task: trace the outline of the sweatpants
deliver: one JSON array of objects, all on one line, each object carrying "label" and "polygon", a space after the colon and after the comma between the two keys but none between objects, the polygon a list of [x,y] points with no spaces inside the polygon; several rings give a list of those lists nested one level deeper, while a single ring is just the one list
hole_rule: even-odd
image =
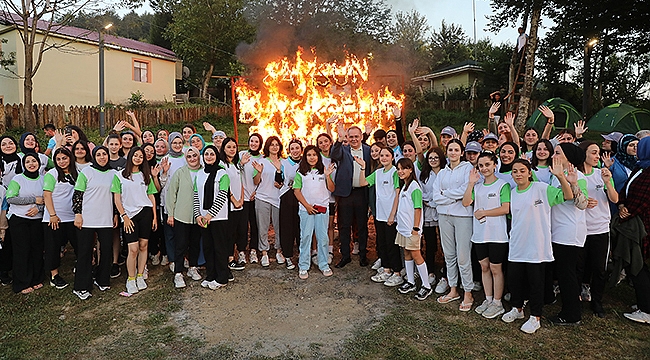
[{"label": "sweatpants", "polygon": [[76,253],[77,249],[77,232],[73,222],[61,222],[57,225],[60,227],[56,230],[54,230],[49,226],[47,222],[42,223],[44,235],[44,241],[45,257],[44,268],[48,275],[50,271],[58,269],[60,267],[61,251],[61,247],[66,245],[69,241]]},{"label": "sweatpants", "polygon": [[13,247],[11,230],[6,228],[5,232],[5,236],[2,242],[2,249],[0,249],[0,272],[8,272],[12,270]]},{"label": "sweatpants", "polygon": [[195,224],[187,224],[175,219],[174,222],[174,237],[175,247],[174,264],[175,262],[174,271],[176,273],[180,273],[185,270],[184,261],[184,256],[186,252],[190,252],[188,258],[190,267],[194,267],[198,266],[198,261],[200,249],[200,243],[201,235],[199,226]]},{"label": "sweatpants", "polygon": [[44,245],[42,219],[29,219],[21,217],[17,215],[13,215],[9,220],[9,227],[15,230],[13,233],[13,291],[16,293],[35,285],[42,284],[44,277],[44,272],[43,268],[44,262],[43,254],[44,250]]},{"label": "sweatpants", "polygon": [[629,268],[625,269],[628,276],[632,281],[635,290],[637,305],[640,310],[646,314],[650,314],[650,270],[648,270],[648,266],[645,263],[639,273],[635,276],[631,274],[631,270]]},{"label": "sweatpants", "polygon": [[473,225],[472,217],[463,217],[439,214],[439,224],[441,235],[441,242],[446,264],[449,286],[454,287],[458,287],[459,275],[465,292],[473,291],[473,277],[471,261],[471,240]]},{"label": "sweatpants", "polygon": [[509,262],[508,283],[511,294],[511,306],[522,309],[525,299],[529,300],[531,315],[541,317],[544,303],[544,295],[545,269],[546,263],[537,263]]},{"label": "sweatpants", "polygon": [[99,242],[100,254],[99,263],[97,264],[95,278],[96,282],[102,286],[110,286],[110,273],[112,264],[113,228],[83,228],[77,231],[77,237],[78,241],[77,250],[77,260],[75,270],[74,290],[81,291],[92,291],[93,285],[93,269],[92,265],[93,253],[95,242],[95,233]]},{"label": "sweatpants", "polygon": [[269,240],[269,231],[270,225],[272,222],[275,232],[275,238],[274,249],[281,249],[280,236],[280,219],[279,208],[276,207],[267,202],[259,200],[256,200],[255,209],[259,234],[259,251],[267,251],[270,249]]},{"label": "sweatpants", "polygon": [[[281,196],[279,213],[280,242],[284,256],[289,258],[293,257],[294,245],[299,245],[300,241],[300,219],[298,213],[298,202],[294,194],[293,190],[289,190],[285,194]],[[276,243],[278,237],[276,233]]]},{"label": "sweatpants", "polygon": [[[558,316],[568,322],[576,322],[581,320],[581,306],[579,296],[580,296],[581,286],[577,276],[577,268],[578,254],[581,248],[577,246],[564,245],[553,243],[553,253],[555,260],[554,265],[557,276],[560,289],[560,294],[562,302],[562,308]],[[553,286],[548,283],[553,280],[548,278],[548,272],[547,270],[546,287]]]},{"label": "sweatpants", "polygon": [[209,223],[207,228],[201,228],[201,232],[203,241],[206,270],[206,281],[211,281],[215,280],[219,283],[224,285],[228,283],[229,270],[228,265],[228,256],[232,254],[232,246],[228,247],[229,242],[226,228],[229,220],[216,220]]},{"label": "sweatpants", "polygon": [[401,271],[403,267],[400,252],[400,246],[394,243],[397,233],[395,222],[392,226],[388,226],[387,222],[375,220],[376,242],[377,252],[381,260],[383,267],[388,268],[395,272]]},{"label": "sweatpants", "polygon": [[591,292],[591,308],[595,311],[602,311],[602,299],[606,283],[606,272],[610,245],[609,232],[600,234],[587,235],[584,247],[579,250],[577,269],[577,277],[578,281],[586,284],[590,284]]},{"label": "sweatpants", "polygon": [[250,201],[245,201],[243,206],[244,216],[246,219],[248,227],[249,245],[249,250],[258,250],[259,246],[259,234],[257,221],[256,214],[256,200]]},{"label": "sweatpants", "polygon": [[435,259],[438,247],[438,226],[424,226],[423,229],[423,236],[422,238],[425,244],[425,260],[429,273],[434,273],[435,265]]},{"label": "sweatpants", "polygon": [[234,211],[229,209],[228,218],[227,229],[229,244],[228,248],[231,254],[235,243],[237,247],[237,251],[245,251],[247,246],[248,227],[246,213],[243,209]]}]

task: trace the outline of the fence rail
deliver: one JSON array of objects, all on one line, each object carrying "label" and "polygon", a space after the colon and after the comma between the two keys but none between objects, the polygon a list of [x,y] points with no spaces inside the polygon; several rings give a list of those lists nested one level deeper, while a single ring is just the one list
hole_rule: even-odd
[{"label": "fence rail", "polygon": [[[99,128],[99,108],[89,106],[71,106],[67,111],[64,105],[33,105],[37,128],[42,128],[45,124],[52,123],[58,128],[62,128],[67,124],[75,125],[84,128]],[[225,106],[199,106],[197,107],[167,108],[140,109],[134,111],[142,127],[149,127],[161,124],[167,124],[183,122],[192,122],[212,113],[221,116],[232,116],[232,108]],[[25,128],[22,104],[0,105],[0,133],[16,128]],[[125,109],[115,108],[105,109],[106,129],[112,128],[117,121],[129,120]]]},{"label": "fence rail", "polygon": [[[448,100],[444,101],[440,100],[434,101],[430,101],[426,102],[426,107],[438,110],[460,111],[469,112],[474,110],[485,109],[489,108],[492,104],[490,100],[478,99],[473,99],[471,100]],[[531,115],[534,110],[543,102],[537,99],[531,99],[529,110],[529,115]]]}]

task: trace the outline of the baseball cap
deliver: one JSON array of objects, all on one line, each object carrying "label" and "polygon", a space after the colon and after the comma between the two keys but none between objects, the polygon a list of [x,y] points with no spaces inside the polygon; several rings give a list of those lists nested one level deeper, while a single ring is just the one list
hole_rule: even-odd
[{"label": "baseball cap", "polygon": [[441,135],[448,135],[453,137],[453,136],[457,135],[457,134],[456,130],[452,127],[451,126],[447,126],[443,128],[441,132]]},{"label": "baseball cap", "polygon": [[612,141],[618,143],[621,138],[624,135],[620,132],[611,132],[613,133],[605,134],[601,134],[602,137],[606,140]]},{"label": "baseball cap", "polygon": [[499,141],[499,139],[496,135],[492,133],[487,133],[489,134],[485,135],[482,141],[483,142],[487,141],[488,140],[493,140],[497,142]]},{"label": "baseball cap", "polygon": [[468,142],[465,148],[465,152],[474,152],[479,153],[482,151],[482,147],[481,144],[475,141],[472,141]]}]

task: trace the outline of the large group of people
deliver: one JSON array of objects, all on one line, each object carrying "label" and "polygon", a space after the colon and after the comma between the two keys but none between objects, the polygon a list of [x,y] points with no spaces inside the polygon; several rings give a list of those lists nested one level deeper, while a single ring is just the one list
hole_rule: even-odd
[{"label": "large group of people", "polygon": [[[30,294],[48,284],[62,290],[69,285],[58,269],[69,242],[75,254],[73,294],[85,301],[95,289],[107,291],[126,269],[125,295],[134,294],[147,289],[148,266],[170,266],[175,288],[185,288],[186,277],[213,291],[234,281],[233,273],[253,264],[268,268],[273,259],[288,270],[297,269],[299,279],[306,280],[313,265],[325,278],[351,263],[355,254],[361,267],[369,266],[368,217],[374,222],[376,255],[369,280],[425,300],[435,292],[439,304],[461,300],[458,309],[509,322],[524,318],[524,308],[528,305],[530,316],[520,329],[529,334],[539,329],[543,306],[561,300],[561,311],[548,319],[558,325],[578,325],[581,320],[581,301],[589,302],[595,316],[605,317],[603,299],[609,268],[615,283],[626,277],[631,280],[637,295],[636,311],[624,315],[633,321],[650,323],[650,273],[645,261],[650,254],[650,170],[650,130],[628,135],[615,132],[603,135],[603,145],[581,138],[587,129],[582,121],[550,138],[555,115],[548,107],[539,107],[548,122],[542,133],[531,127],[518,135],[511,112],[497,118],[498,102],[490,109],[487,130],[467,122],[461,132],[447,125],[438,136],[416,119],[406,127],[410,141],[404,135],[400,109],[394,109],[395,129],[346,128],[336,115],[327,120],[327,131],[304,143],[297,138],[284,145],[279,137],[250,134],[246,150],[240,151],[237,141],[205,122],[204,128],[213,135],[207,142],[190,123],[177,132],[142,130],[132,112],[130,121],[118,122],[102,144],[92,144],[80,128],[71,125],[59,131],[50,124],[43,129],[51,138],[43,152],[34,133],[24,133],[18,142],[10,136],[0,136],[0,196],[4,199],[0,216],[0,281],[17,293]],[[485,300],[474,306],[474,295],[483,290]],[[340,255],[333,252],[337,233]],[[437,251],[441,249],[443,262],[436,262]]]}]

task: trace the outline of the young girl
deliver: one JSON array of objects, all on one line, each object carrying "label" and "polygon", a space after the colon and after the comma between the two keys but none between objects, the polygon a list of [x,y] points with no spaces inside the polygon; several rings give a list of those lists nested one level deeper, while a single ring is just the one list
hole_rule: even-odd
[{"label": "young girl", "polygon": [[39,175],[44,176],[48,167],[50,168],[54,166],[51,162],[47,155],[38,152],[38,143],[33,133],[27,132],[22,135],[19,143],[21,151],[19,155],[23,155],[30,152],[35,153],[38,155],[41,164],[39,170]]},{"label": "young girl", "polygon": [[228,194],[230,186],[230,181],[227,173],[219,164],[217,147],[210,145],[204,148],[203,155],[204,168],[197,173],[194,189],[193,207],[194,217],[201,230],[206,264],[206,277],[201,284],[202,287],[215,290],[228,284],[230,272],[228,265],[228,257],[232,252],[232,245],[229,246],[227,231],[228,217]]},{"label": "young girl", "polygon": [[247,219],[250,237],[249,250],[250,250],[249,259],[251,263],[258,263],[257,251],[259,244],[259,234],[256,215],[256,198],[257,184],[253,181],[257,171],[253,166],[253,162],[260,161],[262,156],[260,152],[264,142],[262,137],[259,133],[254,133],[249,136],[248,143],[249,149],[239,153],[240,163],[243,168],[244,198],[244,215]]},{"label": "young girl", "polygon": [[75,215],[74,225],[78,228],[77,260],[75,268],[75,279],[73,293],[83,300],[91,296],[93,281],[93,269],[92,262],[93,250],[96,235],[101,250],[99,262],[95,275],[95,283],[101,292],[110,289],[110,276],[112,260],[112,231],[118,224],[117,216],[113,215],[113,197],[111,193],[111,187],[115,173],[109,166],[109,153],[107,147],[99,146],[93,150],[93,160],[92,165],[83,169],[79,174],[73,193],[72,208]]},{"label": "young girl", "polygon": [[77,244],[76,233],[74,226],[74,214],[72,210],[72,198],[78,174],[72,155],[67,148],[63,147],[54,151],[55,168],[50,170],[44,177],[43,195],[45,204],[45,210],[43,220],[43,226],[45,237],[45,270],[50,272],[50,284],[58,289],[63,289],[69,285],[59,274],[61,246],[65,246],[69,240],[76,252]]},{"label": "young girl", "polygon": [[126,164],[126,158],[123,156],[121,142],[121,137],[117,134],[111,134],[107,137],[106,146],[109,151],[109,163],[112,169],[119,171],[123,170]]},{"label": "young girl", "polygon": [[607,168],[599,169],[600,151],[598,144],[592,141],[584,141],[578,146],[586,152],[586,157],[584,163],[584,172],[587,182],[587,191],[589,195],[587,208],[585,214],[587,233],[585,244],[579,255],[577,280],[582,282],[582,288],[581,297],[582,301],[590,301],[591,308],[596,316],[603,318],[605,314],[602,304],[602,296],[605,288],[607,263],[610,245],[609,236],[609,226],[611,219],[609,202],[616,204],[618,200],[618,194],[615,189],[611,174]]},{"label": "young girl", "polygon": [[522,145],[521,150],[522,154],[525,154],[526,158],[530,160],[533,154],[535,146],[539,140],[539,133],[534,127],[529,127],[525,129],[523,138],[524,142]]},{"label": "young girl", "polygon": [[516,185],[513,180],[511,174],[512,165],[515,159],[519,158],[519,149],[518,145],[512,142],[507,142],[500,146],[499,155],[500,163],[498,167],[498,171],[494,174],[499,178],[507,182],[511,185],[511,188],[515,187]]},{"label": "young girl", "polygon": [[508,274],[509,288],[511,292],[511,303],[513,308],[501,317],[504,322],[510,323],[517,319],[524,319],[523,305],[526,298],[530,301],[531,316],[527,322],[522,325],[521,330],[527,333],[533,333],[540,328],[540,319],[544,302],[544,290],[545,265],[554,261],[551,240],[551,207],[555,206],[573,198],[571,187],[568,181],[577,182],[576,173],[571,168],[565,176],[559,159],[553,161],[555,166],[551,170],[561,184],[561,190],[542,182],[533,182],[530,162],[523,159],[518,159],[513,162],[512,176],[517,186],[511,193],[511,199],[510,203],[512,218],[508,257]]},{"label": "young girl", "polygon": [[90,166],[92,161],[91,151],[86,142],[82,140],[77,140],[72,146],[72,152],[75,158],[76,167],[79,172],[86,167]]},{"label": "young girl", "polygon": [[[424,221],[423,228],[423,237],[426,245],[425,258],[429,272],[429,280],[430,284],[434,284],[436,279],[434,271],[436,253],[437,251],[439,234],[438,223],[438,215],[435,202],[433,202],[432,197],[433,185],[438,174],[447,164],[445,155],[441,148],[434,146],[426,155],[426,160],[423,165],[419,178],[423,194]],[[442,276],[435,290],[436,293],[445,293],[448,289],[448,283],[446,277]],[[445,267],[443,266],[443,273]]]},{"label": "young girl", "polygon": [[0,170],[2,170],[1,185],[7,188],[15,175],[23,172],[22,163],[21,159],[17,153],[17,142],[13,137],[6,135],[0,136]]},{"label": "young girl", "polygon": [[168,251],[168,258],[170,269],[174,273],[175,261],[175,232],[173,228],[169,223],[168,209],[166,203],[166,199],[168,191],[168,184],[172,179],[175,172],[187,164],[183,150],[183,138],[179,132],[171,132],[168,137],[168,156],[161,159],[161,172],[160,176],[161,188],[161,202],[163,209],[163,229],[165,237],[165,245]]},{"label": "young girl", "polygon": [[24,155],[22,159],[22,166],[23,172],[12,179],[7,189],[6,196],[7,201],[10,205],[10,211],[12,215],[9,220],[9,228],[14,229],[13,254],[13,289],[15,293],[27,294],[43,287],[43,252],[44,248],[42,220],[44,203],[43,196],[43,177],[39,175],[40,159],[36,153],[31,152]]},{"label": "young girl", "polygon": [[[144,143],[142,147],[141,147],[145,155],[146,164],[150,169],[151,179],[155,186],[156,190],[154,197],[156,205],[153,210],[156,211],[157,226],[155,230],[151,233],[148,246],[150,256],[149,256],[152,261],[152,265],[159,265],[161,260],[161,256],[166,255],[166,250],[164,244],[164,236],[162,222],[162,217],[159,210],[161,184],[160,186],[159,175],[162,167],[158,162],[155,148],[153,143]],[[147,273],[146,268],[145,266],[145,273]]]},{"label": "young girl", "polygon": [[315,233],[318,249],[318,266],[324,276],[331,276],[333,272],[327,262],[327,248],[329,241],[327,236],[328,208],[330,194],[335,188],[332,176],[334,169],[333,163],[325,169],[318,147],[309,144],[305,150],[293,183],[293,188],[297,199],[300,204],[299,209],[300,224],[301,232],[299,266],[299,277],[307,280],[310,263],[310,251],[312,237]]},{"label": "young girl", "polygon": [[282,160],[282,167],[284,178],[283,186],[280,190],[280,215],[279,236],[283,253],[275,253],[279,264],[283,262],[283,255],[286,259],[286,267],[289,271],[295,268],[292,258],[293,254],[294,245],[300,243],[300,222],[298,214],[298,202],[292,189],[293,182],[303,153],[303,146],[300,140],[294,139],[288,144],[289,152],[289,156]]},{"label": "young girl", "polygon": [[[374,187],[375,201],[374,219],[377,245],[377,253],[382,262],[383,269],[371,277],[371,281],[382,283],[387,286],[399,286],[404,282],[400,272],[403,267],[399,249],[394,240],[397,234],[396,221],[397,204],[399,200],[399,177],[396,169],[393,165],[393,154],[391,149],[385,147],[380,150],[379,159],[382,166],[367,177],[364,172],[360,172],[360,186],[369,186]],[[355,157],[355,161],[365,170],[366,164],[362,158]]]},{"label": "young girl", "polygon": [[551,155],[553,147],[550,141],[545,139],[542,139],[537,142],[533,148],[531,164],[533,168],[534,173],[533,174],[535,179],[550,185],[551,179],[550,165],[551,163]]},{"label": "young girl", "polygon": [[141,136],[142,144],[154,144],[155,138],[155,137],[152,131],[148,130],[144,130]]},{"label": "young girl", "polygon": [[[259,232],[259,246],[262,253],[262,258],[260,264],[264,267],[270,266],[268,251],[270,248],[268,235],[270,224],[279,229],[279,221],[280,189],[284,180],[282,172],[281,156],[283,147],[279,138],[275,136],[267,138],[264,148],[264,157],[258,161],[253,161],[253,166],[257,172],[254,178],[254,183],[257,185],[255,209]],[[281,245],[279,239],[279,230],[274,233],[276,238],[274,246],[278,264],[284,264],[284,258],[281,253]],[[278,251],[281,255],[277,255]]]},{"label": "young girl", "polygon": [[420,250],[421,240],[421,229],[423,224],[422,203],[422,191],[415,177],[415,171],[413,163],[408,159],[404,158],[397,161],[397,171],[399,178],[403,184],[399,191],[398,200],[398,211],[396,216],[397,226],[397,234],[395,239],[395,243],[404,249],[404,254],[407,277],[407,282],[401,285],[398,290],[403,294],[416,290],[414,275],[414,265],[416,266],[422,282],[420,289],[416,293],[415,298],[422,301],[426,299],[433,291],[428,280],[428,269]]},{"label": "young girl", "polygon": [[129,153],[132,147],[138,145],[136,144],[135,135],[130,131],[125,131],[120,134],[122,141],[122,148],[125,158]]},{"label": "young girl", "polygon": [[228,223],[228,238],[230,242],[228,246],[229,254],[232,254],[233,245],[237,244],[238,258],[236,263],[233,256],[229,266],[232,270],[244,270],[246,262],[245,249],[246,251],[248,231],[247,224],[247,219],[243,210],[244,202],[244,186],[243,181],[242,168],[239,164],[239,158],[237,142],[234,138],[228,137],[223,140],[221,150],[219,153],[221,160],[220,164],[225,170],[228,175],[230,181]]},{"label": "young girl", "polygon": [[[316,142],[321,154],[324,167],[327,168],[332,162],[330,155],[330,151],[333,143],[331,135],[328,133],[322,133],[317,136]],[[329,239],[328,252],[328,264],[331,264],[333,259],[334,231],[334,220],[336,209],[336,198],[330,194],[329,209],[328,237]],[[312,263],[315,255],[317,260],[316,244],[314,243],[312,247]],[[335,179],[336,168],[331,176]],[[371,145],[371,155],[373,150]]]},{"label": "young girl", "polygon": [[501,303],[504,287],[504,275],[502,269],[502,265],[506,258],[508,250],[508,241],[506,216],[509,212],[510,200],[510,185],[505,181],[496,177],[495,172],[498,159],[494,153],[485,151],[478,156],[478,171],[473,168],[470,174],[469,182],[462,201],[463,206],[474,205],[473,231],[472,242],[481,266],[482,280],[486,298],[474,311],[490,319],[497,317],[505,312]]}]

